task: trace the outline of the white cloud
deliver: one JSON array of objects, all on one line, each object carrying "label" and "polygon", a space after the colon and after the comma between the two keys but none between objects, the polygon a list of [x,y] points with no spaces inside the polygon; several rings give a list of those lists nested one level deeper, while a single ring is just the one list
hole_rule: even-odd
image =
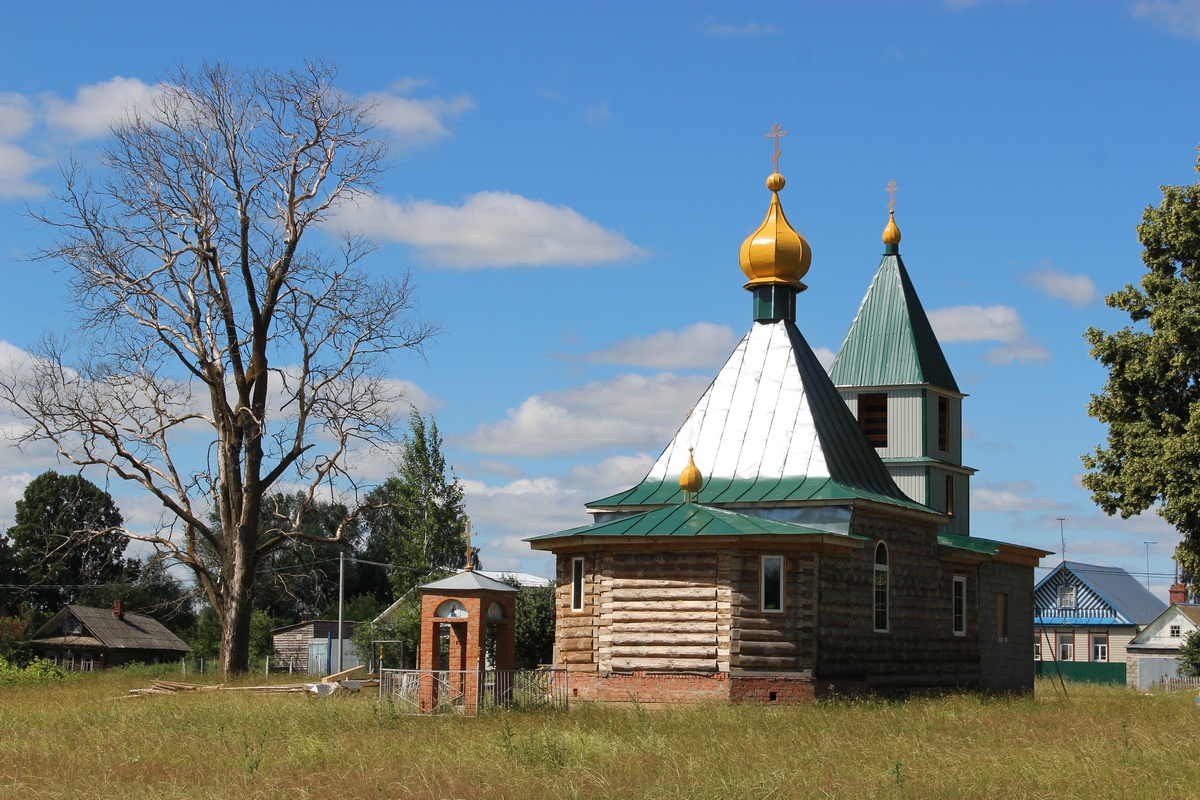
[{"label": "white cloud", "polygon": [[828,373],[836,357],[836,353],[828,347],[817,347],[812,349],[815,356]]},{"label": "white cloud", "polygon": [[344,206],[338,215],[335,225],[414,247],[420,260],[435,265],[466,268],[542,265],[579,266],[625,261],[646,255],[644,251],[629,242],[623,234],[602,227],[567,206],[556,206],[510,193],[485,191],[467,197],[461,206],[441,205],[429,200],[412,200],[402,203],[390,197],[371,196],[360,200],[356,206]]},{"label": "white cloud", "polygon": [[377,92],[366,95],[364,99],[374,104],[376,119],[380,125],[396,134],[401,144],[411,146],[428,145],[450,134],[444,123],[475,107],[473,100],[466,93],[450,99],[438,97],[419,99],[406,96],[415,88],[425,84],[425,80],[406,78],[394,83],[390,92]]},{"label": "white cloud", "polygon": [[646,337],[635,337],[621,341],[604,349],[583,354],[582,360],[591,363],[617,364],[662,369],[683,369],[721,365],[728,359],[738,340],[730,326],[699,322],[680,331],[664,330]]},{"label": "white cloud", "polygon": [[1052,356],[1048,349],[1030,340],[1017,311],[1010,306],[1002,305],[985,306],[975,305],[964,305],[931,310],[927,315],[939,340],[944,343],[986,341],[1000,341],[1008,344],[989,350],[984,357],[990,364],[1006,365],[1016,361],[1030,363],[1048,360]]},{"label": "white cloud", "polygon": [[1064,300],[1075,307],[1082,307],[1092,302],[1098,293],[1090,276],[1083,274],[1072,275],[1060,270],[1049,268],[1031,271],[1022,277],[1022,282],[1026,285],[1039,290],[1049,297]]},{"label": "white cloud", "polygon": [[1042,345],[1031,342],[995,347],[984,354],[984,359],[990,363],[1001,366],[1007,365],[1017,361],[1024,363],[1037,363],[1051,359],[1051,352]]},{"label": "white cloud", "polygon": [[597,124],[607,121],[613,117],[607,100],[599,104],[590,106],[588,108],[585,115],[585,121],[589,124]]},{"label": "white cloud", "polygon": [[712,35],[721,36],[740,36],[773,35],[781,32],[779,28],[771,23],[762,24],[756,21],[751,21],[738,25],[724,23],[714,18],[710,18],[700,25],[701,29]]},{"label": "white cloud", "polygon": [[32,105],[23,95],[12,93],[0,93],[0,139],[13,140],[29,132],[35,121],[35,117]]},{"label": "white cloud", "polygon": [[1003,483],[990,485],[985,482],[980,482],[971,488],[971,511],[980,513],[995,512],[1011,512],[1056,509],[1060,505],[1050,497],[1029,495],[1035,488],[1025,482],[1014,484]]},{"label": "white cloud", "polygon": [[1018,342],[1026,336],[1020,316],[1012,306],[998,305],[990,306],[964,305],[931,310],[927,315],[939,340],[944,343],[982,341]]},{"label": "white cloud", "polygon": [[1173,34],[1200,39],[1200,0],[1141,0],[1132,7],[1132,15],[1137,18],[1150,20]]},{"label": "white cloud", "polygon": [[16,145],[0,141],[0,197],[16,197],[37,195],[44,192],[44,187],[30,181],[29,177],[39,166],[38,160],[31,153]]},{"label": "white cloud", "polygon": [[533,457],[567,454],[614,447],[660,447],[677,429],[689,409],[709,386],[710,378],[700,376],[681,377],[667,372],[650,377],[632,374],[622,375],[610,380],[593,382],[566,390],[530,396],[517,408],[508,410],[506,419],[490,424],[481,424],[473,433],[453,438],[453,444],[479,453]]},{"label": "white cloud", "polygon": [[54,96],[47,98],[46,120],[49,124],[63,130],[74,139],[85,139],[107,134],[113,122],[122,119],[137,105],[148,105],[153,99],[155,88],[137,79],[118,76],[96,84],[82,86],[77,90],[74,101],[66,101]]}]

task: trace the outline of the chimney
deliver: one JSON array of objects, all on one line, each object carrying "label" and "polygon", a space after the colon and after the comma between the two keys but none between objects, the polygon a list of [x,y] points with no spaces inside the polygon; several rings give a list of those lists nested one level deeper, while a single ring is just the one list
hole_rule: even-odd
[{"label": "chimney", "polygon": [[1169,600],[1171,605],[1187,603],[1188,595],[1188,588],[1186,584],[1180,583],[1175,583],[1169,587]]},{"label": "chimney", "polygon": [[113,602],[112,611],[113,617],[118,620],[123,620],[125,615],[125,604],[123,600],[117,600]]}]

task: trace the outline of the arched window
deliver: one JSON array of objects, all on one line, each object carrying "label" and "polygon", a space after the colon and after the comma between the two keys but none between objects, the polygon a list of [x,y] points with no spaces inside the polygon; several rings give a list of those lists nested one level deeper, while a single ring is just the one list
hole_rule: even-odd
[{"label": "arched window", "polygon": [[505,612],[503,606],[498,602],[492,602],[488,609],[486,616],[488,620],[501,620],[505,619]]},{"label": "arched window", "polygon": [[468,612],[460,601],[452,599],[445,601],[438,606],[433,615],[438,618],[464,618],[468,616]]},{"label": "arched window", "polygon": [[889,616],[888,612],[889,598],[889,563],[887,547],[883,542],[878,542],[875,549],[874,568],[874,629],[878,632],[886,632],[889,628]]}]

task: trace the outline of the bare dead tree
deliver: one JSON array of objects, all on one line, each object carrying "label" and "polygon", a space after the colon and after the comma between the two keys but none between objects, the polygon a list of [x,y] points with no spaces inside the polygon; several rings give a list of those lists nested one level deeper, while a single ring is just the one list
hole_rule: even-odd
[{"label": "bare dead tree", "polygon": [[[227,673],[247,669],[253,578],[262,555],[291,541],[315,538],[303,525],[305,513],[324,486],[354,491],[353,459],[367,448],[393,440],[400,385],[384,376],[389,354],[408,349],[419,353],[436,328],[418,317],[408,276],[377,280],[357,268],[372,243],[347,236],[334,248],[328,231],[307,237],[339,206],[374,188],[385,167],[386,145],[373,136],[372,109],[333,88],[336,68],[313,61],[302,70],[241,72],[221,63],[170,75],[147,107],[134,108],[102,147],[102,170],[92,173],[73,163],[64,168],[60,212],[33,215],[56,231],[56,242],[39,255],[64,269],[79,316],[79,330],[67,341],[46,338],[28,363],[0,378],[0,397],[29,423],[17,445],[51,442],[64,460],[138,484],[163,505],[163,523],[151,534],[125,528],[126,536],[152,543],[189,569],[223,622],[221,669]],[[304,496],[286,525],[259,528],[263,495],[281,485]],[[352,518],[323,541],[339,542]]]}]

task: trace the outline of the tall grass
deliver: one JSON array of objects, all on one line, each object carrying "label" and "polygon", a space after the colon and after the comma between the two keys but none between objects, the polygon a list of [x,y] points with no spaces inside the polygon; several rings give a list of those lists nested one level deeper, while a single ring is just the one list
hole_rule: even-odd
[{"label": "tall grass", "polygon": [[0,797],[419,798],[495,798],[1026,797],[1121,797],[1186,798],[1200,796],[1199,713],[1189,693],[1144,695],[1122,689],[1073,685],[1066,701],[1047,685],[1033,697],[999,699],[969,694],[898,702],[844,700],[797,707],[703,705],[663,708],[574,705],[569,713],[492,713],[473,719],[407,717],[369,693],[329,697],[214,692],[121,699],[126,689],[147,684],[141,676],[111,672],[78,677],[60,684],[0,689]]}]

